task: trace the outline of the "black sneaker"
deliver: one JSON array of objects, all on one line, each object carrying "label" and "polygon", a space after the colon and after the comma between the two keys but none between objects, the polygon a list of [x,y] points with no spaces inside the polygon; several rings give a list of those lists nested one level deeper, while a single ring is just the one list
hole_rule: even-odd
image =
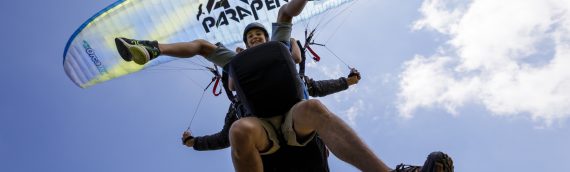
[{"label": "black sneaker", "polygon": [[409,165],[401,164],[396,166],[396,169],[395,169],[390,172],[420,172],[421,166],[415,166]]},{"label": "black sneaker", "polygon": [[420,172],[453,172],[454,170],[453,161],[451,157],[450,157],[446,154],[442,152],[432,152],[427,158]]},{"label": "black sneaker", "polygon": [[395,169],[390,172],[452,172],[454,171],[453,160],[446,154],[442,152],[432,152],[427,158],[423,166],[417,166],[401,164],[396,166],[396,169]]},{"label": "black sneaker", "polygon": [[136,61],[134,62],[140,65],[143,65],[149,61],[159,56],[160,55],[160,51],[158,47],[158,41],[138,40],[123,38],[115,38],[116,47],[118,51],[122,58],[126,61]]}]

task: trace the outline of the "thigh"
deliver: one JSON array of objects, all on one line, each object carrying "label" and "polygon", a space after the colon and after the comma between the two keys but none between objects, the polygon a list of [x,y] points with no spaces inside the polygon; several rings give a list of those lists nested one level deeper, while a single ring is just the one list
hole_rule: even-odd
[{"label": "thigh", "polygon": [[297,146],[305,146],[316,134],[315,130],[310,127],[304,127],[301,121],[306,120],[306,115],[302,108],[303,104],[308,101],[301,101],[293,106],[285,116],[284,122],[281,127],[282,132],[286,141],[288,145]]}]

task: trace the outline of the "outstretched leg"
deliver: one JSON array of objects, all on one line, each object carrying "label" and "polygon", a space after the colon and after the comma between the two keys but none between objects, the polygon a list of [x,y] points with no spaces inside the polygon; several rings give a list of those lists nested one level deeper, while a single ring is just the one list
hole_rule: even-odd
[{"label": "outstretched leg", "polygon": [[230,141],[232,156],[232,158],[236,172],[262,172],[263,170],[261,158],[259,152],[263,152],[269,148],[270,144],[265,130],[259,120],[254,117],[250,117],[246,118],[243,118],[233,123],[230,129]]},{"label": "outstretched leg", "polygon": [[158,45],[160,50],[163,55],[167,55],[175,57],[186,58],[192,57],[196,55],[200,55],[205,56],[210,54],[215,50],[217,46],[212,44],[206,40],[198,39],[190,42],[184,42],[168,44],[160,44]]},{"label": "outstretched leg", "polygon": [[293,127],[299,139],[302,139],[309,136],[316,131],[324,141],[325,143],[338,158],[353,165],[360,170],[367,172],[386,172],[390,170],[367,146],[345,122],[327,109],[321,102],[315,99],[304,101],[299,103],[292,108],[291,112],[293,116]]},{"label": "outstretched leg", "polygon": [[115,38],[115,42],[118,52],[122,58],[126,61],[133,61],[140,65],[144,65],[149,61],[161,55],[167,55],[182,58],[189,58],[198,55],[207,56],[214,52],[217,46],[206,41],[200,39],[189,42],[185,42],[168,44],[160,44],[156,41],[143,40],[139,40],[124,38]]}]

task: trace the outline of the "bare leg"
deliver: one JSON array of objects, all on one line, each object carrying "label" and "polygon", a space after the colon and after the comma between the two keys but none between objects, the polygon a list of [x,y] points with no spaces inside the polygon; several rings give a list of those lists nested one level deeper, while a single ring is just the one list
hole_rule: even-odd
[{"label": "bare leg", "polygon": [[235,122],[232,125],[230,129],[230,142],[232,150],[232,158],[236,172],[262,172],[263,170],[262,161],[259,152],[263,151],[268,149],[270,145],[265,130],[259,121],[253,117],[243,118]]},{"label": "bare leg", "polygon": [[168,44],[159,44],[159,48],[161,52],[162,55],[166,55],[176,57],[184,58],[188,58],[192,57],[196,55],[200,55],[204,56],[209,54],[213,52],[216,48],[216,45],[214,45],[204,40],[196,40],[189,42],[184,42]]},{"label": "bare leg", "polygon": [[365,172],[386,172],[390,170],[367,146],[347,124],[341,119],[331,112],[319,101],[315,99],[311,99],[294,106],[292,110],[294,129],[299,137],[302,138],[307,136],[313,132],[316,131],[324,141],[325,143],[338,158],[348,163]]}]

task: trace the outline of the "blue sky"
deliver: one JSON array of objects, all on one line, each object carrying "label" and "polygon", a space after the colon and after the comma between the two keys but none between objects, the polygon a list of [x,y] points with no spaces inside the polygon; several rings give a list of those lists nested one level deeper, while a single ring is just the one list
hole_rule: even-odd
[{"label": "blue sky", "polygon": [[[570,171],[565,164],[570,161],[569,137],[570,95],[570,24],[569,3],[563,0],[493,1],[489,0],[415,1],[377,0],[362,0],[353,6],[347,20],[330,41],[329,46],[348,63],[358,68],[363,74],[363,81],[347,91],[321,99],[334,112],[346,120],[369,145],[379,157],[392,167],[399,163],[422,164],[429,152],[438,150],[446,152],[454,158],[457,171]],[[110,0],[90,1],[1,1],[0,8],[2,61],[0,65],[0,171],[15,172],[48,171],[66,172],[77,171],[233,171],[229,150],[198,152],[182,146],[179,138],[188,125],[195,106],[210,76],[190,71],[143,71],[96,85],[87,89],[80,89],[67,78],[62,68],[62,55],[65,44],[76,28],[95,13],[115,1]],[[228,102],[222,97],[217,98],[207,95],[192,126],[192,131],[198,135],[214,133],[221,129]],[[317,79],[339,78],[348,72],[339,61],[327,54],[326,50],[319,49],[324,59],[317,64],[310,64],[307,73]],[[331,156],[330,163],[332,171],[358,171]],[[331,35],[331,29],[324,29],[322,36]],[[300,37],[301,28],[295,34]]]}]

